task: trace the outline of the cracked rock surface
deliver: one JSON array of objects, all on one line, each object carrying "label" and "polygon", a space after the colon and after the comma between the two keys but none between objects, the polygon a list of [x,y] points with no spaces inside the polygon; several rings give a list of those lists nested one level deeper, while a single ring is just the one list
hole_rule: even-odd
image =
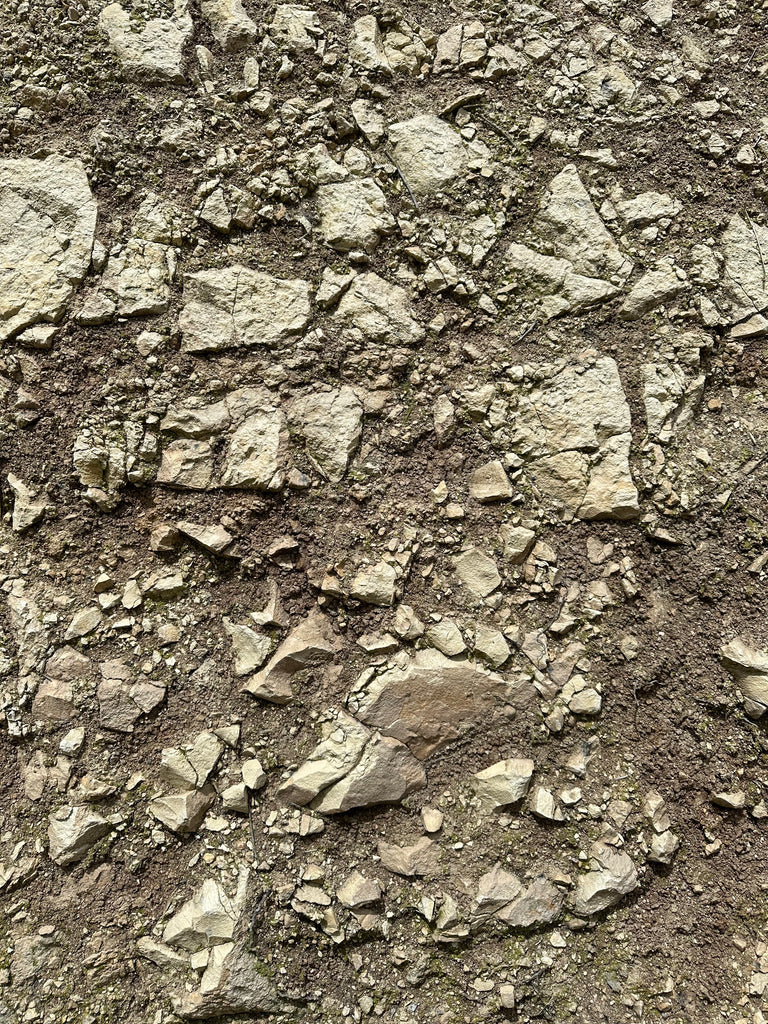
[{"label": "cracked rock surface", "polygon": [[346,3],[237,0],[15,0],[0,9],[0,1016],[1,1024],[181,1024],[185,1021],[434,1024],[714,1024],[763,1024],[768,1017],[766,902],[768,707],[768,6],[745,0]]}]

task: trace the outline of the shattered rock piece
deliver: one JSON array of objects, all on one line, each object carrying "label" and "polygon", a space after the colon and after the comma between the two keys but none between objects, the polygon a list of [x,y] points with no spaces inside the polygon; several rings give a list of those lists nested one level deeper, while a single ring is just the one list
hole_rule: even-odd
[{"label": "shattered rock piece", "polygon": [[379,880],[366,878],[359,871],[353,871],[342,886],[338,888],[336,894],[339,901],[351,911],[377,903],[381,898],[383,890]]},{"label": "shattered rock piece", "polygon": [[346,713],[339,713],[333,722],[326,723],[323,729],[324,738],[310,754],[307,760],[278,791],[281,796],[292,803],[310,806],[321,813],[335,814],[359,807],[398,802],[411,792],[423,787],[427,783],[424,770],[405,745],[396,740],[375,734]]},{"label": "shattered rock piece", "polygon": [[459,134],[443,120],[437,116],[424,114],[389,126],[388,133],[395,160],[413,192],[419,195],[425,195],[442,189],[453,180],[465,173],[470,157],[467,147]]},{"label": "shattered rock piece", "polygon": [[307,446],[307,454],[320,473],[333,483],[339,483],[344,476],[350,461],[359,443],[362,431],[363,404],[351,387],[345,386],[336,391],[326,391],[316,392],[294,400],[289,411],[289,422],[305,439]]},{"label": "shattered rock piece", "polygon": [[386,196],[370,177],[326,185],[322,185],[315,194],[320,219],[319,230],[324,240],[333,248],[341,252],[347,252],[354,249],[361,249],[372,252],[382,236],[391,233],[395,227],[395,220],[388,210]]},{"label": "shattered rock piece", "polygon": [[342,298],[334,318],[344,327],[356,329],[369,339],[378,343],[412,345],[420,342],[426,333],[413,317],[410,300],[405,289],[389,283],[373,272],[356,276]]},{"label": "shattered rock piece", "polygon": [[471,547],[461,553],[454,561],[454,567],[456,574],[468,591],[477,599],[483,599],[493,592],[501,583],[501,578],[495,560],[476,548]]},{"label": "shattered rock piece", "polygon": [[206,879],[198,890],[167,923],[163,931],[163,942],[172,947],[177,947],[192,952],[232,940],[236,919],[236,907],[227,895],[220,883],[212,879]]},{"label": "shattered rock piece", "polygon": [[102,663],[100,670],[102,677],[97,688],[100,716],[100,724],[105,728],[119,732],[131,733],[136,722],[142,715],[150,713],[161,704],[165,697],[165,688],[162,684],[140,678],[134,682],[130,668],[119,660]]},{"label": "shattered rock piece", "polygon": [[186,274],[184,278],[183,307],[179,320],[185,352],[196,353],[260,345],[272,347],[303,330],[307,325],[311,316],[309,283],[299,279],[284,280],[241,266],[236,265],[214,270],[207,270]]},{"label": "shattered rock piece", "polygon": [[340,648],[340,644],[332,631],[329,620],[320,611],[314,611],[303,620],[281,644],[266,666],[242,688],[257,697],[279,704],[288,703],[292,698],[291,677],[301,670],[319,665],[331,660]]},{"label": "shattered rock piece", "polygon": [[[234,1015],[270,1014],[284,1012],[290,1009],[290,1004],[279,995],[274,985],[265,975],[261,963],[241,944],[226,943],[212,949],[209,964],[203,976],[199,990],[174,999],[174,1010],[184,1020],[208,1020]],[[217,948],[224,951],[224,956],[220,958],[216,955]]]},{"label": "shattered rock piece", "polygon": [[525,929],[553,923],[558,920],[561,914],[564,900],[562,892],[548,879],[542,876],[536,879],[511,902],[496,913],[497,919],[514,928]]},{"label": "shattered rock piece", "polygon": [[226,632],[230,636],[235,657],[234,673],[237,678],[248,675],[260,668],[269,655],[272,648],[272,642],[269,637],[258,633],[246,626],[233,623],[225,617],[222,621]]},{"label": "shattered rock piece", "polygon": [[12,519],[12,528],[15,532],[22,533],[40,521],[51,506],[47,501],[34,501],[35,492],[31,491],[20,479],[13,474],[8,474],[7,479],[14,495]]},{"label": "shattered rock piece", "polygon": [[290,53],[301,53],[310,52],[315,49],[317,37],[322,36],[322,30],[317,11],[290,4],[279,4],[275,9],[274,16],[269,28],[270,35],[276,43]]},{"label": "shattered rock piece", "polygon": [[181,68],[184,48],[193,36],[193,22],[188,12],[186,0],[175,0],[173,17],[168,19],[155,18],[148,20],[141,31],[135,31],[129,13],[118,3],[113,3],[104,8],[99,17],[99,27],[108,37],[110,45],[118,57],[126,78],[137,77],[149,81],[183,83],[184,77]]},{"label": "shattered rock piece", "polygon": [[415,877],[432,875],[438,873],[440,860],[440,848],[436,843],[425,836],[410,846],[398,846],[381,840],[378,844],[378,852],[382,865],[391,872],[408,877]]},{"label": "shattered rock piece", "polygon": [[394,566],[383,560],[374,565],[363,569],[353,579],[350,589],[350,596],[365,603],[380,606],[390,606],[394,603],[397,574]]},{"label": "shattered rock piece", "polygon": [[513,491],[508,478],[500,461],[494,460],[484,465],[479,467],[473,472],[470,482],[470,496],[482,503],[500,501],[512,497]]},{"label": "shattered rock piece", "polygon": [[673,218],[681,211],[682,205],[679,201],[668,195],[652,191],[648,191],[640,194],[632,199],[619,202],[615,206],[619,216],[631,227],[642,227],[664,218]]},{"label": "shattered rock piece", "polygon": [[646,272],[634,285],[627,296],[619,312],[621,318],[627,320],[638,319],[674,298],[684,290],[686,285],[678,276],[673,266],[665,262],[658,269]]},{"label": "shattered rock piece", "polygon": [[382,35],[376,17],[372,15],[365,15],[356,20],[353,24],[348,48],[350,60],[368,70],[389,74],[391,69],[384,53]]},{"label": "shattered rock piece", "polygon": [[183,790],[204,788],[224,749],[224,744],[214,733],[203,731],[197,735],[192,743],[179,748],[164,748],[161,757],[160,780],[170,786]]},{"label": "shattered rock piece", "polygon": [[173,832],[183,834],[196,831],[217,796],[212,786],[187,792],[158,797],[151,800],[149,804],[150,813]]},{"label": "shattered rock piece", "polygon": [[178,531],[196,542],[202,547],[216,554],[223,554],[232,543],[235,538],[220,525],[208,526],[202,526],[186,521],[181,521],[176,524]]},{"label": "shattered rock piece", "polygon": [[543,786],[537,786],[531,793],[529,800],[529,808],[534,815],[544,820],[560,822],[564,820],[564,816],[563,812],[557,803],[556,799],[551,791]]},{"label": "shattered rock piece", "polygon": [[434,650],[417,651],[412,658],[405,654],[395,656],[393,667],[386,669],[368,681],[349,700],[350,707],[364,723],[406,743],[419,758],[423,759],[458,737],[475,723],[486,718],[493,708],[504,703],[508,688],[501,676],[492,673],[465,659],[451,660]]},{"label": "shattered rock piece", "polygon": [[40,321],[58,321],[77,284],[85,277],[89,267],[96,226],[97,205],[81,160],[53,155],[41,160],[25,158],[0,159],[0,341],[4,341]]},{"label": "shattered rock piece", "polygon": [[215,39],[226,53],[246,48],[258,39],[258,27],[246,12],[241,0],[202,0],[201,11],[209,23]]},{"label": "shattered rock piece", "polygon": [[64,806],[50,816],[48,833],[50,858],[61,867],[80,861],[86,857],[98,841],[105,837],[114,827],[114,823],[85,806]]},{"label": "shattered rock piece", "polygon": [[472,778],[472,786],[483,808],[487,810],[495,810],[521,801],[528,793],[534,769],[534,762],[526,758],[510,758],[492,765],[476,773]]},{"label": "shattered rock piece", "polygon": [[748,712],[753,718],[761,717],[768,708],[768,653],[750,647],[739,638],[735,638],[720,649],[721,664],[731,675],[744,697]]},{"label": "shattered rock piece", "polygon": [[580,876],[577,883],[573,901],[573,910],[576,915],[586,917],[610,908],[620,902],[623,897],[636,889],[640,884],[634,863],[628,855],[603,841],[599,840],[593,844],[590,850],[590,871]]}]

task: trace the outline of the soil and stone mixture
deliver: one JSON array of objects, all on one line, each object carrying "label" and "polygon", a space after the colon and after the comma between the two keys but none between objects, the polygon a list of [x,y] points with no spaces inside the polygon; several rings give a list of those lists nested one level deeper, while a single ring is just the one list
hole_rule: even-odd
[{"label": "soil and stone mixture", "polygon": [[473,1024],[509,1021],[761,1024],[768,1016],[768,499],[768,3],[755,0],[553,0],[547,3],[269,3],[258,0],[6,0],[0,12],[0,590],[0,1023],[169,1024],[198,1020]]}]

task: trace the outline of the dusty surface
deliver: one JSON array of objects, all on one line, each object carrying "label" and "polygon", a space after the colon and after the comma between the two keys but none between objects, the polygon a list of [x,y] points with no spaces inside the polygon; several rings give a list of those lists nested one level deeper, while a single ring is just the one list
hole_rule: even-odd
[{"label": "dusty surface", "polygon": [[0,392],[2,403],[0,742],[0,1022],[169,1024],[188,1019],[382,1020],[408,1024],[517,1020],[760,1024],[768,1010],[766,807],[768,398],[764,389],[768,327],[766,5],[686,0],[531,4],[279,5],[236,0],[112,4],[26,0],[0,10]]}]

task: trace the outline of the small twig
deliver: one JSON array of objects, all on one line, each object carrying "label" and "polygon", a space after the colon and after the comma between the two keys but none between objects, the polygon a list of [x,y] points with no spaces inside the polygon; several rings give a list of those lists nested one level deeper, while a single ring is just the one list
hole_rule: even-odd
[{"label": "small twig", "polygon": [[485,95],[485,90],[481,90],[465,94],[452,102],[438,113],[440,118],[446,118],[462,107],[471,105],[482,101]]},{"label": "small twig", "polygon": [[474,115],[485,123],[510,145],[515,146],[516,144],[514,138],[504,129],[495,122],[477,110]]},{"label": "small twig", "polygon": [[413,206],[417,213],[420,213],[420,209],[409,184],[402,171],[389,151],[385,151],[385,154],[390,161],[394,166],[397,173],[404,185],[407,191]]},{"label": "small twig", "polygon": [[756,44],[747,61],[744,67],[745,71],[748,68],[757,51],[759,44]]},{"label": "small twig", "polygon": [[525,330],[518,340],[518,343],[521,342],[531,333],[539,326],[538,321],[533,321]]}]

